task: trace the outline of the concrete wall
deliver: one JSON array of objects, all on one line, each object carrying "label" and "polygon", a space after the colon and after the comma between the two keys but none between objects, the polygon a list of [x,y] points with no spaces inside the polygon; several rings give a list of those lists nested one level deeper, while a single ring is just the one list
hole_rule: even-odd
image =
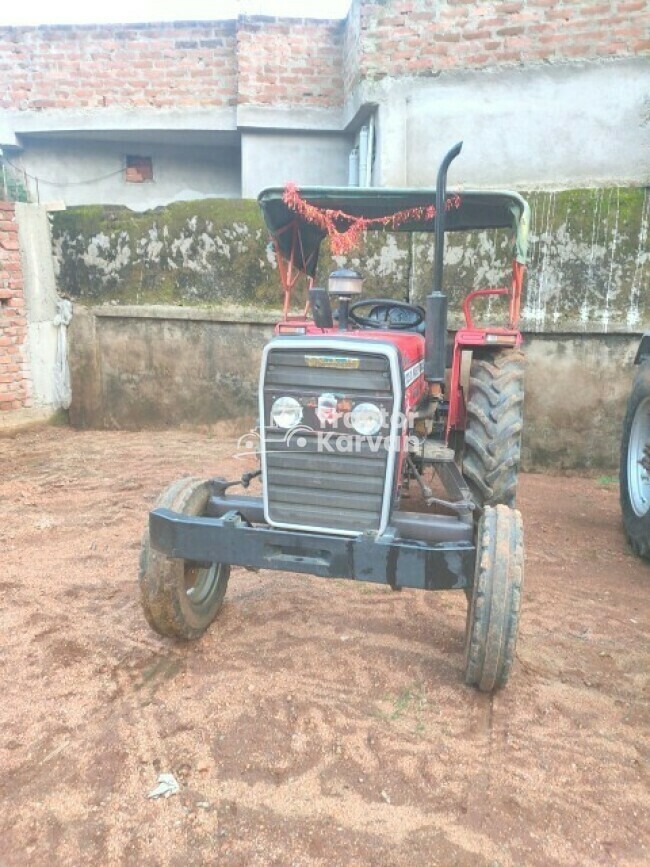
[{"label": "concrete wall", "polygon": [[[137,215],[123,208],[74,208],[54,215],[53,228],[59,288],[71,297],[87,303],[176,303],[186,305],[243,305],[254,309],[279,307],[280,283],[274,256],[268,249],[268,235],[255,201],[208,200],[184,203]],[[530,264],[522,311],[522,329],[541,332],[641,331],[650,325],[650,295],[648,291],[650,196],[639,188],[612,188],[526,194],[531,201]],[[388,296],[422,302],[432,283],[432,237],[369,232],[361,246],[347,257],[331,257],[324,243],[319,260],[318,281],[322,286],[334,265],[357,267],[366,279],[367,296]],[[455,327],[461,323],[461,302],[470,289],[504,284],[508,279],[513,244],[507,232],[451,233],[447,241],[445,277],[450,299],[450,323]],[[478,304],[479,317],[496,320],[501,309],[496,301],[486,311]],[[269,159],[275,151],[271,146],[264,152]]]},{"label": "concrete wall", "polygon": [[[137,215],[120,208],[79,208],[53,215],[59,287],[84,304],[105,303],[89,310],[77,303],[71,329],[73,400],[70,419],[79,426],[121,428],[198,424],[254,414],[260,351],[272,332],[280,291],[276,261],[267,248],[267,235],[254,201],[204,200]],[[532,194],[531,269],[524,295],[523,319],[528,363],[524,454],[527,467],[612,469],[616,461],[620,423],[633,372],[632,361],[641,331],[650,326],[650,293],[648,289],[650,198],[640,189],[613,188]],[[319,283],[334,264],[358,266],[367,278],[368,293],[420,301],[431,285],[431,237],[370,234],[348,258],[321,253]],[[452,326],[459,324],[460,302],[470,288],[501,283],[507,274],[511,243],[504,232],[449,236],[446,260]],[[477,316],[478,321],[499,321],[498,302]],[[160,306],[171,301],[184,306]]]},{"label": "concrete wall", "polygon": [[341,134],[285,132],[242,132],[242,197],[254,199],[262,189],[272,186],[283,186],[289,180],[301,185],[336,185],[346,186],[348,182],[348,158],[351,146],[351,138]]},{"label": "concrete wall", "polygon": [[[89,204],[124,204],[137,212],[178,200],[193,200],[210,197],[239,197],[241,193],[240,148],[215,145],[192,145],[188,134],[184,144],[170,144],[148,140],[143,134],[141,142],[132,137],[89,140],[77,137],[26,137],[19,161],[20,165],[29,175],[39,177],[38,183],[28,176],[27,183],[32,199],[45,202],[63,200],[70,206]],[[126,154],[152,158],[154,180],[150,182],[126,183],[124,172]]]},{"label": "concrete wall", "polygon": [[23,268],[24,292],[28,325],[28,347],[32,384],[32,406],[54,411],[61,406],[61,396],[57,391],[54,374],[57,357],[57,347],[59,328],[54,322],[58,312],[57,304],[60,300],[56,287],[53,260],[50,254],[52,244],[48,212],[44,206],[23,203],[16,205],[16,211]]},{"label": "concrete wall", "polygon": [[378,102],[378,186],[435,186],[437,168],[446,151],[459,139],[465,142],[462,154],[452,165],[449,175],[450,186],[545,189],[642,184],[650,183],[650,128],[648,124],[648,95],[650,91],[650,63],[644,58],[601,63],[569,64],[484,71],[445,72],[439,78],[387,78],[363,87],[364,100]]},{"label": "concrete wall", "polygon": [[615,470],[618,464],[622,423],[635,372],[633,362],[640,337],[620,334],[602,335],[575,334],[525,335],[526,377],[522,460],[527,469],[558,469],[575,470],[590,469]]},{"label": "concrete wall", "polygon": [[77,427],[128,429],[159,428],[183,424],[200,425],[254,413],[257,374],[259,370],[262,348],[272,334],[273,326],[269,323],[226,320],[224,315],[204,310],[176,308],[100,308],[88,310],[76,305],[71,331],[71,368],[73,400],[70,410],[70,422]]},{"label": "concrete wall", "polygon": [[[56,291],[49,220],[46,207],[30,204],[0,202],[0,432],[10,431],[32,421],[50,417],[66,403],[62,385],[68,359],[58,351],[61,325],[57,324],[60,299]],[[57,378],[57,364],[61,375]]]},{"label": "concrete wall", "polygon": [[[96,308],[89,310],[77,306],[71,329],[71,358],[73,401],[70,411],[71,422],[79,427],[110,428],[162,428],[184,424],[206,425],[219,420],[255,417],[257,384],[261,352],[273,330],[270,322],[226,320],[223,314],[198,309],[160,308]],[[526,334],[527,375],[523,456],[526,469],[592,469],[613,470],[617,462],[621,424],[633,374],[632,362],[639,339],[628,335],[562,335],[544,336]],[[248,427],[242,422],[241,435]]]}]

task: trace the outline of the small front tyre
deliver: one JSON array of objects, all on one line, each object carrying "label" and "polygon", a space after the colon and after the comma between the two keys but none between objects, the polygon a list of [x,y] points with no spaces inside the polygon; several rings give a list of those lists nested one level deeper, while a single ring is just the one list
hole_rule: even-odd
[{"label": "small front tyre", "polygon": [[[141,602],[147,622],[155,631],[164,636],[188,640],[200,637],[212,623],[221,608],[227,587],[230,570],[229,565],[216,563],[202,563],[168,557],[152,548],[147,529],[143,538],[140,558],[139,581]],[[158,499],[155,506],[191,516],[200,516],[204,514],[210,493],[208,483],[192,478],[186,478],[173,483]]]},{"label": "small front tyre", "polygon": [[628,403],[623,429],[620,462],[620,496],[623,521],[628,541],[635,552],[642,557],[650,560],[650,361],[645,361],[636,377]]},{"label": "small front tyre", "polygon": [[523,526],[520,512],[500,504],[495,507],[486,507],[478,525],[475,575],[473,591],[468,610],[466,633],[465,682],[484,692],[492,692],[506,684],[514,658],[523,586]]}]

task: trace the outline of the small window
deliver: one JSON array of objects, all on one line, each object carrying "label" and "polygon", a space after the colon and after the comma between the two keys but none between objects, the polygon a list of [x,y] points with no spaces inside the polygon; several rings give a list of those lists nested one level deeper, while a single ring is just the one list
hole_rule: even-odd
[{"label": "small window", "polygon": [[125,180],[129,183],[140,183],[153,180],[153,169],[151,157],[133,156],[127,154],[126,159]]}]

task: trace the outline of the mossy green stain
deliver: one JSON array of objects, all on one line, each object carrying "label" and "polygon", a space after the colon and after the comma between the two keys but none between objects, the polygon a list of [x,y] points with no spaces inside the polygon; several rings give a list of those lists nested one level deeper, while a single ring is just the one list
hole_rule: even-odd
[{"label": "mossy green stain", "polygon": [[[121,206],[81,206],[53,214],[53,236],[59,264],[59,289],[82,303],[177,304],[217,307],[232,304],[276,309],[282,300],[279,274],[267,250],[268,235],[255,200],[208,199],[174,204],[139,214]],[[639,331],[650,319],[647,285],[640,285],[649,253],[642,239],[648,223],[648,196],[641,187],[527,193],[533,211],[529,274],[524,305],[523,327],[541,330],[560,329],[570,323],[628,326]],[[365,276],[365,294],[422,300],[430,289],[432,270],[432,237],[394,235],[390,248],[383,233],[369,233],[360,248],[344,258],[345,264],[357,265]],[[463,296],[474,287],[508,284],[512,242],[506,230],[448,235],[445,281],[450,298],[451,322],[457,321]],[[328,272],[342,262],[323,244],[317,274],[317,283],[325,286]],[[93,240],[108,238],[106,247],[93,256]],[[501,302],[492,301],[489,309],[498,316]]]}]

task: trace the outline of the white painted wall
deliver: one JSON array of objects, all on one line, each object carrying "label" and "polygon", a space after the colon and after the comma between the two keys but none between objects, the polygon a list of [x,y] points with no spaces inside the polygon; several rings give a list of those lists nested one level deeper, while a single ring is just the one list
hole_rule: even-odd
[{"label": "white painted wall", "polygon": [[271,186],[282,186],[289,180],[301,185],[348,185],[348,157],[352,142],[351,137],[341,134],[276,132],[255,132],[242,133],[242,198],[255,198],[262,189]]},{"label": "white painted wall", "polygon": [[579,63],[444,74],[426,79],[388,79],[364,88],[363,100],[379,102],[377,184],[384,186],[435,186],[437,167],[445,152],[457,141],[464,140],[463,154],[452,165],[449,176],[450,186],[549,189],[620,185],[642,185],[650,182],[650,64],[646,58],[603,62]]},{"label": "white painted wall", "polygon": [[28,330],[27,348],[31,371],[33,404],[35,408],[55,410],[60,406],[55,387],[54,370],[57,357],[57,344],[58,328],[54,324],[59,298],[56,288],[49,221],[46,208],[41,205],[18,203],[16,207],[16,217],[18,225]]},{"label": "white painted wall", "polygon": [[[90,204],[122,204],[139,211],[145,210],[177,200],[192,200],[211,197],[238,198],[241,193],[239,147],[183,145],[154,142],[138,143],[132,140],[81,140],[43,137],[23,139],[24,148],[20,157],[20,166],[30,174],[39,177],[38,196],[41,202],[64,200],[67,206]],[[152,157],[154,181],[136,184],[125,182],[123,170],[125,154]],[[30,191],[35,201],[37,192],[35,180],[29,180]]]}]

